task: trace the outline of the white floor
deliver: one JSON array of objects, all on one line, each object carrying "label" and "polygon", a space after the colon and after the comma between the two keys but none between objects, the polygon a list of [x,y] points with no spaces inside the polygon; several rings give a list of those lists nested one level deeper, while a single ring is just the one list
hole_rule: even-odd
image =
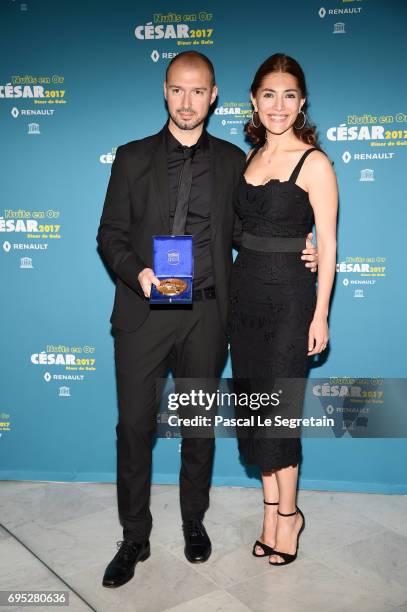
[{"label": "white floor", "polygon": [[[262,506],[260,489],[212,487],[211,505],[204,522],[212,541],[213,553],[205,564],[190,564],[184,557],[177,487],[172,485],[153,486],[151,504],[154,522],[151,539],[152,555],[146,562],[137,564],[135,577],[121,588],[112,590],[100,586],[104,568],[116,552],[116,541],[122,540],[122,531],[117,518],[115,486],[110,484],[67,484],[2,481],[0,485],[0,521],[7,529],[0,529],[0,590],[68,590],[66,586],[53,572],[63,579],[79,596],[71,591],[69,608],[48,606],[48,610],[115,612],[141,611],[204,612],[220,611],[241,612],[253,611],[300,612],[386,612],[390,610],[407,611],[407,496],[299,491],[298,502],[306,517],[306,527],[301,537],[298,559],[292,565],[285,567],[270,567],[266,559],[255,559],[251,553],[253,542],[261,532]],[[38,607],[5,607],[0,609],[39,611]],[[50,569],[27,550],[23,544],[29,547]]]}]

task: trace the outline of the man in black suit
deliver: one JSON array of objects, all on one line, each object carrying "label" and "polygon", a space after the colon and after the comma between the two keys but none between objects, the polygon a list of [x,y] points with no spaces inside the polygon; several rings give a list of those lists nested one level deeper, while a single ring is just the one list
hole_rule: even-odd
[{"label": "man in black suit", "polygon": [[[204,122],[217,95],[213,66],[206,56],[193,51],[179,54],[172,60],[167,69],[164,91],[170,120],[158,134],[118,147],[112,169],[97,238],[102,255],[117,278],[115,300],[111,320],[113,328],[119,407],[119,420],[117,426],[117,487],[119,512],[124,538],[116,555],[106,568],[102,585],[116,588],[132,578],[136,563],[150,556],[149,537],[153,520],[149,508],[152,449],[156,424],[156,380],[165,377],[170,366],[176,378],[220,378],[227,356],[226,326],[229,282],[232,264],[232,243],[239,240],[240,227],[234,213],[233,194],[246,159],[243,151],[231,143],[211,136],[204,128]],[[211,544],[202,521],[209,504],[209,491],[215,441],[210,438],[183,438],[181,448],[180,499],[186,558],[192,562],[207,561],[211,552]],[[160,284],[152,268],[152,235],[192,234],[194,246],[194,286],[192,306],[151,308],[148,300],[152,284]],[[312,268],[316,259],[315,250],[307,243],[306,265]]]}]

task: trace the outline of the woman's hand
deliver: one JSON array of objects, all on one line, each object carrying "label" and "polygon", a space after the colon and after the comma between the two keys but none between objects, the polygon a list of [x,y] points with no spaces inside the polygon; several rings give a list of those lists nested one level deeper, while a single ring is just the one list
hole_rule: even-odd
[{"label": "woman's hand", "polygon": [[326,347],[328,342],[329,336],[329,331],[328,327],[327,318],[322,316],[314,316],[310,326],[308,340],[308,348],[309,350],[307,354],[309,356],[317,354],[322,352]]}]

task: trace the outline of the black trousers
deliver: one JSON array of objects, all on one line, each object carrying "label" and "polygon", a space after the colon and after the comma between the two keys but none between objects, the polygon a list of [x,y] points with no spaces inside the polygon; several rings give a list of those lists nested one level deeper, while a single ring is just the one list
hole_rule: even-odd
[{"label": "black trousers", "polygon": [[[194,302],[193,307],[183,306],[153,307],[142,326],[135,331],[127,332],[113,327],[119,411],[119,420],[116,428],[117,438],[117,489],[119,516],[123,527],[123,537],[140,542],[148,539],[152,526],[152,518],[149,506],[151,481],[152,449],[156,427],[157,401],[157,379],[165,377],[170,369],[175,378],[220,378],[227,356],[227,340],[220,322],[216,299]],[[193,517],[202,519],[209,505],[209,491],[214,451],[214,438],[183,438],[181,448],[180,493],[181,514],[183,521]]]}]

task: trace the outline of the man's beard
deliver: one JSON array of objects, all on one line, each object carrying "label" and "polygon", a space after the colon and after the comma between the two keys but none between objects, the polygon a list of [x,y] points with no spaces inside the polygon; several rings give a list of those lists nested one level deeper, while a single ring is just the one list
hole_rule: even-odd
[{"label": "man's beard", "polygon": [[[170,113],[171,118],[174,123],[179,129],[184,130],[192,130],[201,125],[204,121],[204,119],[200,119],[192,120],[192,122],[183,122],[177,115],[173,114]],[[187,110],[186,108],[185,111]]]}]

